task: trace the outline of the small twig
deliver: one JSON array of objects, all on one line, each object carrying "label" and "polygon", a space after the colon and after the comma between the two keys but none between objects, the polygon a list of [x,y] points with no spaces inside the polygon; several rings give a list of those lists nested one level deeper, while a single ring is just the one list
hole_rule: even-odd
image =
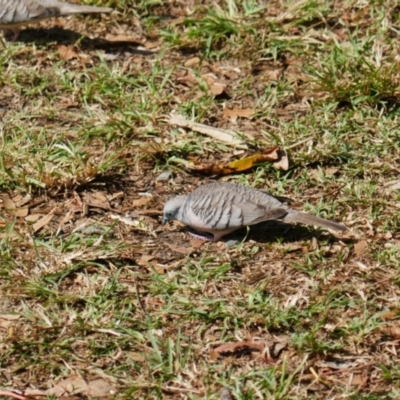
[{"label": "small twig", "polygon": [[324,385],[330,387],[331,385],[330,383],[320,377],[315,370],[311,367],[309,369],[312,374],[315,378],[316,382],[322,383]]},{"label": "small twig", "polygon": [[300,145],[306,143],[314,138],[310,137],[308,137],[308,138],[301,140],[289,146],[286,146],[286,149],[291,149]]},{"label": "small twig", "polygon": [[206,135],[212,138],[222,142],[236,147],[242,149],[247,149],[248,147],[243,140],[237,138],[235,133],[230,131],[217,128],[185,119],[183,116],[175,114],[170,114],[170,115],[166,122],[172,125],[176,125],[180,127],[187,128],[192,130]]},{"label": "small twig", "polygon": [[136,292],[139,305],[142,310],[144,314],[145,315],[147,316],[148,314],[143,304],[142,300],[140,296],[138,285],[138,278],[136,275],[135,290]]},{"label": "small twig", "polygon": [[12,392],[0,391],[0,396],[5,396],[14,398],[18,400],[27,400],[27,397],[23,396],[17,394]]}]

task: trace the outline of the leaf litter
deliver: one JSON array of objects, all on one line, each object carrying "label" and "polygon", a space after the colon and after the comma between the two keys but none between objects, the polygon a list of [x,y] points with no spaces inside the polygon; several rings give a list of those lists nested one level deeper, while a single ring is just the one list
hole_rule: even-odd
[{"label": "leaf litter", "polygon": [[[2,376],[20,398],[30,388],[48,396],[49,390],[73,397],[75,387],[85,397],[131,396],[134,387],[140,397],[188,398],[199,393],[209,396],[220,393],[220,384],[236,388],[242,396],[265,395],[273,378],[290,388],[281,398],[317,398],[391,394],[397,385],[396,370],[398,347],[396,249],[391,246],[400,240],[395,228],[398,205],[398,156],[387,147],[379,131],[388,123],[383,106],[374,131],[373,110],[369,108],[360,143],[353,132],[362,121],[352,117],[345,103],[319,114],[319,102],[326,101],[330,93],[315,90],[306,71],[314,55],[300,53],[309,46],[317,53],[324,47],[350,40],[336,28],[334,37],[325,22],[301,29],[291,24],[328,15],[331,22],[348,21],[349,26],[371,26],[369,5],[360,10],[349,3],[328,5],[324,13],[305,14],[307,7],[271,3],[260,21],[275,28],[258,35],[279,48],[276,58],[262,42],[257,50],[247,35],[249,51],[261,59],[235,57],[233,43],[221,44],[225,59],[206,57],[198,42],[187,43],[185,17],[203,18],[212,4],[189,3],[183,8],[169,2],[145,9],[144,16],[156,12],[158,17],[148,32],[121,2],[115,17],[92,22],[90,18],[62,19],[28,31],[11,58],[5,50],[5,67],[0,106],[9,109],[4,145],[25,129],[32,139],[46,133],[30,156],[50,142],[67,138],[78,144],[85,141],[83,149],[98,162],[107,149],[125,148],[119,153],[124,164],[97,172],[91,166],[74,176],[63,176],[67,166],[41,180],[26,163],[15,155],[24,149],[20,142],[12,157],[5,148],[2,159],[8,207],[2,207],[1,233],[3,254],[1,276],[2,340]],[[248,150],[254,139],[264,144],[261,132],[271,134],[280,149],[296,141],[295,163],[287,175],[258,171],[223,179],[247,179],[246,183],[293,197],[299,202],[314,204],[322,215],[326,211],[349,220],[357,238],[352,253],[346,240],[315,230],[269,224],[259,237],[250,236],[244,244],[227,249],[217,244],[198,243],[201,250],[188,253],[184,234],[159,227],[162,205],[171,196],[186,192],[207,180],[181,169],[168,158],[163,159],[174,172],[163,181],[154,182],[161,165],[159,151],[145,152],[157,140],[163,152],[173,140],[169,124],[163,125],[162,115],[168,115],[172,107],[186,116],[178,133],[183,145],[174,150],[182,160],[206,160],[223,167],[240,160],[230,160],[238,154],[225,148]],[[165,23],[159,15],[174,15],[182,42],[158,58],[149,59],[132,49],[135,36],[151,50],[165,47],[156,22]],[[305,354],[308,358],[305,367],[292,383],[280,371],[285,356],[291,372],[300,364]],[[257,340],[239,338],[263,338],[269,335],[290,335],[283,349],[271,339],[262,346],[253,348]],[[193,69],[189,74],[171,75],[175,86],[168,86],[166,71],[177,63]],[[42,189],[13,181],[22,162],[21,176],[36,179]],[[211,370],[206,368],[204,348],[219,349]],[[340,134],[344,116],[354,123],[344,139]],[[190,147],[183,139],[189,130],[200,146]],[[120,99],[106,83],[110,74],[114,87],[124,88]],[[147,84],[141,78],[155,74],[158,67],[163,73]],[[372,157],[387,157],[391,162],[371,165]],[[371,194],[362,175],[374,182],[377,191]],[[52,43],[53,27],[63,28],[61,35]],[[334,199],[336,209],[325,209],[324,201]],[[100,58],[108,67],[96,73]],[[23,353],[31,358],[29,368],[19,354]],[[262,361],[269,349],[272,365]],[[93,370],[113,377],[90,376]],[[80,33],[71,43],[69,30]],[[357,146],[362,144],[362,159],[357,158]],[[145,92],[156,81],[157,92]],[[37,232],[32,234],[32,223],[40,222]],[[379,144],[369,156],[371,141]],[[96,41],[96,37],[107,39],[113,44]],[[363,172],[355,168],[363,159]],[[85,83],[85,93],[75,83]],[[7,320],[11,312],[21,317]],[[191,125],[192,116],[202,125]],[[244,27],[253,17],[241,20]],[[131,97],[135,84],[140,90]],[[386,21],[391,26],[390,9]],[[286,140],[278,140],[284,130]]]},{"label": "leaf litter", "polygon": [[90,380],[86,380],[77,375],[72,375],[58,382],[52,387],[46,390],[27,389],[24,394],[27,396],[54,396],[58,398],[68,395],[78,395],[78,394],[86,396],[90,398],[109,398],[116,393],[112,385],[102,378],[95,378]]},{"label": "leaf litter", "polygon": [[270,149],[265,150],[261,153],[259,153],[226,163],[202,163],[191,160],[190,164],[186,164],[187,168],[188,169],[201,174],[207,175],[222,176],[226,175],[237,174],[248,171],[254,168],[256,166],[268,162],[272,163],[277,169],[287,170],[288,168],[287,162],[281,160],[286,157],[286,153],[278,147],[275,147]]}]

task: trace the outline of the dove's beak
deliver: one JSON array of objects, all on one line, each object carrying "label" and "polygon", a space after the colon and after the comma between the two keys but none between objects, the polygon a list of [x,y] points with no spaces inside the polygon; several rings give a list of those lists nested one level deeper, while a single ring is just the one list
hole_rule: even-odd
[{"label": "dove's beak", "polygon": [[164,225],[168,222],[168,218],[164,216],[163,220],[162,221],[162,225]]}]

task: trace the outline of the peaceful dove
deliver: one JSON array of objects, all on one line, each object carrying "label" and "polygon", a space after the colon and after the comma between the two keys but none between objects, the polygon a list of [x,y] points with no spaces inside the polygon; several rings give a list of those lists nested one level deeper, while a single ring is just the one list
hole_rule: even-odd
[{"label": "peaceful dove", "polygon": [[277,199],[260,190],[230,183],[220,183],[216,182],[198,187],[191,194],[177,196],[171,199],[165,204],[163,212],[164,213],[163,224],[172,220],[178,220],[198,232],[204,233],[208,236],[212,235],[214,241],[238,229],[265,221],[278,219],[290,223],[299,223],[327,228],[345,232],[347,228],[341,224],[308,214],[295,211]]},{"label": "peaceful dove", "polygon": [[112,8],[108,8],[89,6],[84,6],[65,3],[55,0],[0,0],[0,29],[7,29],[15,32],[14,38],[11,40],[16,40],[19,32],[19,28],[28,24],[37,22],[41,20],[53,17],[64,16],[81,13],[102,13],[111,12]]}]

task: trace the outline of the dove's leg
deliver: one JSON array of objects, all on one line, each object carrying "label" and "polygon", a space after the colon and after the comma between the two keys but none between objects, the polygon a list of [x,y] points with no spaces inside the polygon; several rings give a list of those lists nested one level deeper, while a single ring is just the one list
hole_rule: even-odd
[{"label": "dove's leg", "polygon": [[14,42],[18,39],[20,32],[20,30],[19,29],[15,29],[11,31],[14,33],[14,34],[10,41],[13,42]]},{"label": "dove's leg", "polygon": [[[20,30],[16,28],[14,29],[7,29],[3,31],[4,33],[4,40],[6,40],[8,42],[15,42],[17,39],[20,33]],[[10,38],[8,34],[10,32],[13,34],[11,38]]]}]

